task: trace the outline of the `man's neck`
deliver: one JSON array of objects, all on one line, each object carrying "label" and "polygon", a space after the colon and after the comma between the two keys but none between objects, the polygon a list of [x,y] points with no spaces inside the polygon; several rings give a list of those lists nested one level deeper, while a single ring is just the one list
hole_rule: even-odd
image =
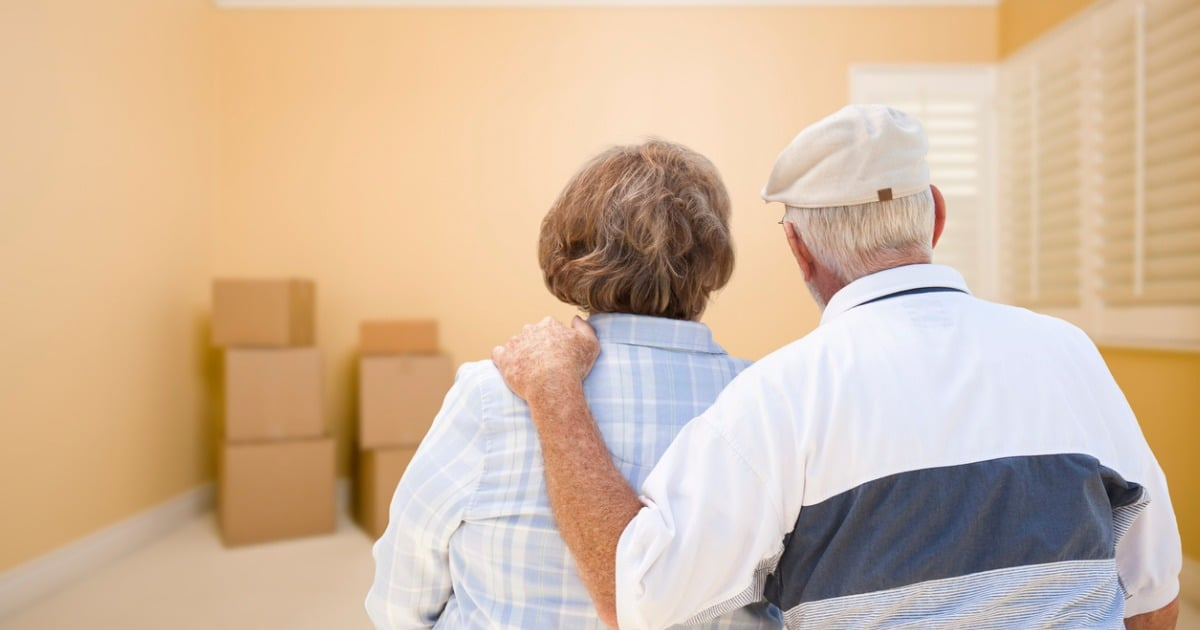
[{"label": "man's neck", "polygon": [[[824,305],[829,303],[833,296],[858,278],[854,278],[847,281],[842,281],[834,274],[828,272],[828,270],[822,269],[822,273],[814,286],[815,291],[820,295],[820,304]],[[890,261],[886,264],[871,270],[862,277],[890,269],[916,264],[928,264],[932,262],[928,256],[904,256]]]}]

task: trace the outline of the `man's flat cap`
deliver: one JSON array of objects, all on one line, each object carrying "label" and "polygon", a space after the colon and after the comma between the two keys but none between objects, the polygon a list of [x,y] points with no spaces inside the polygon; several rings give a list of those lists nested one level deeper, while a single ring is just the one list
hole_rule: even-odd
[{"label": "man's flat cap", "polygon": [[779,155],[761,194],[764,200],[801,208],[839,207],[893,199],[922,192],[930,187],[929,169],[925,159],[929,142],[920,121],[904,113],[884,105],[850,105],[802,130]]}]

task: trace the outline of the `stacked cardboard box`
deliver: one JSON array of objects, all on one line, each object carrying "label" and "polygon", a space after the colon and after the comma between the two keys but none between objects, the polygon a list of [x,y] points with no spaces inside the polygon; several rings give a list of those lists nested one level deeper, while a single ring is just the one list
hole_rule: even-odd
[{"label": "stacked cardboard box", "polygon": [[310,280],[292,279],[269,280],[219,279],[213,283],[213,344],[225,349],[225,425],[218,455],[218,520],[223,540],[229,546],[332,532],[335,526],[335,440],[327,436],[322,410],[321,357],[314,345],[314,285]]},{"label": "stacked cardboard box", "polygon": [[454,378],[454,367],[449,357],[438,352],[437,325],[433,320],[364,321],[360,328],[360,388],[358,519],[364,530],[374,538],[381,536],[387,526],[389,505],[395,488],[417,448],[431,425]]}]

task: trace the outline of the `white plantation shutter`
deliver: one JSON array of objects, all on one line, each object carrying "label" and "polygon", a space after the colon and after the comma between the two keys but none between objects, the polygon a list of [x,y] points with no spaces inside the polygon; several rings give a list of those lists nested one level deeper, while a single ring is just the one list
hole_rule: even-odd
[{"label": "white plantation shutter", "polygon": [[1033,218],[1037,184],[1035,175],[1036,163],[1033,157],[1036,143],[1033,64],[1003,66],[999,79],[999,95],[997,101],[998,124],[1001,131],[998,143],[998,215],[1000,246],[1008,263],[999,267],[1000,292],[1006,301],[1028,304],[1035,299],[1038,285],[1036,255],[1037,235]]},{"label": "white plantation shutter", "polygon": [[851,76],[851,101],[857,103],[877,103],[889,105],[918,118],[928,134],[930,146],[928,157],[931,178],[946,198],[949,216],[942,237],[934,251],[934,262],[951,265],[961,272],[974,292],[985,296],[994,293],[995,278],[993,231],[994,209],[994,69],[990,67],[898,67],[870,66],[853,68]]},{"label": "white plantation shutter", "polygon": [[1081,324],[1083,320],[1082,181],[1081,162],[1084,156],[1084,135],[1078,119],[1085,96],[1082,71],[1085,55],[1078,37],[1063,37],[1047,48],[1047,54],[1020,60],[1003,68],[1001,82],[1003,95],[998,104],[1004,141],[1001,156],[1002,186],[1000,228],[1001,248],[1007,262],[1003,267],[1001,294],[1012,303],[1056,314]]},{"label": "white plantation shutter", "polygon": [[1101,147],[1096,162],[1101,185],[1097,203],[1100,210],[1100,272],[1096,330],[1103,337],[1134,344],[1200,347],[1200,36],[1200,0],[1124,0],[1103,8],[1095,17],[1097,72]]},{"label": "white plantation shutter", "polygon": [[1079,124],[1082,97],[1081,70],[1083,55],[1075,41],[1067,39],[1055,55],[1035,65],[1033,105],[1037,134],[1034,162],[1036,166],[1032,226],[1035,242],[1034,258],[1030,261],[1035,281],[1029,307],[1078,309],[1081,305],[1081,171],[1082,131]]},{"label": "white plantation shutter", "polygon": [[1002,64],[999,91],[1001,151],[1000,158],[1001,267],[1012,270],[1001,280],[1007,300],[1074,319],[1102,343],[1200,349],[1200,36],[1200,0],[1108,0],[1045,37]]},{"label": "white plantation shutter", "polygon": [[1200,306],[1200,2],[1193,0],[1159,0],[1148,4],[1145,17],[1145,177],[1144,223],[1139,232],[1143,240],[1141,268],[1135,280],[1135,300],[1147,304],[1179,304]]},{"label": "white plantation shutter", "polygon": [[1095,89],[1100,97],[1095,100],[1098,143],[1094,160],[1099,231],[1100,295],[1103,301],[1125,301],[1132,298],[1135,272],[1135,254],[1141,201],[1140,192],[1140,120],[1142,116],[1138,97],[1140,76],[1137,28],[1134,19],[1134,3],[1122,2],[1114,5],[1096,19],[1096,46],[1093,56]]}]

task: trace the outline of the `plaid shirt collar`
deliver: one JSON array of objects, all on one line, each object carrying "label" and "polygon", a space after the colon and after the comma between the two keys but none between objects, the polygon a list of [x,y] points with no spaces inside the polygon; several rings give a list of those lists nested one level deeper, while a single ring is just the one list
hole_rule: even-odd
[{"label": "plaid shirt collar", "polygon": [[602,343],[632,345],[718,355],[726,355],[725,350],[714,342],[710,329],[704,323],[641,315],[614,313],[596,313],[587,318]]}]

